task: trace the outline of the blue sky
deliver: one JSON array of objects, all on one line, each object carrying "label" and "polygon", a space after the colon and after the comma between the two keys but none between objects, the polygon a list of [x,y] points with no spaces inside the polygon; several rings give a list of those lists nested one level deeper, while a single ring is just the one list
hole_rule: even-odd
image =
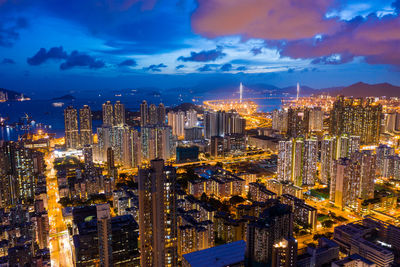
[{"label": "blue sky", "polygon": [[26,92],[64,92],[70,90],[89,90],[113,88],[150,87],[166,88],[189,87],[215,83],[219,85],[239,82],[272,84],[278,86],[289,86],[297,82],[318,88],[345,85],[360,81],[371,83],[388,82],[400,85],[400,21],[399,17],[400,1],[362,0],[245,0],[87,0],[83,1],[45,0],[0,0],[0,87]]}]

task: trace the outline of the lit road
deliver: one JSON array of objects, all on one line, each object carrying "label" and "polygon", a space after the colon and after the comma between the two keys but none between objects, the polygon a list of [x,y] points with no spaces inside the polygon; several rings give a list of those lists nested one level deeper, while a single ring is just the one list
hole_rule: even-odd
[{"label": "lit road", "polygon": [[47,168],[46,172],[47,180],[48,211],[50,234],[50,246],[51,265],[58,267],[66,267],[73,266],[72,255],[72,250],[70,245],[68,231],[63,219],[61,206],[58,202],[59,198],[58,191],[58,186],[56,176],[56,172],[53,167],[53,154],[49,153],[46,157],[46,162]]},{"label": "lit road", "polygon": [[267,152],[263,152],[263,153],[251,155],[242,156],[234,157],[230,157],[218,158],[207,160],[197,161],[193,162],[179,163],[174,163],[173,166],[176,167],[181,167],[193,165],[202,164],[214,164],[218,162],[225,163],[230,163],[234,161],[242,161],[255,160],[266,159],[270,158],[271,154],[272,153]]}]

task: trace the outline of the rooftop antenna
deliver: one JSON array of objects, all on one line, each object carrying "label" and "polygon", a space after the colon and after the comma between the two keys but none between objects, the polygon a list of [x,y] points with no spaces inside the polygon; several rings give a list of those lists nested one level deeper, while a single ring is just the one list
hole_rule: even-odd
[{"label": "rooftop antenna", "polygon": [[300,92],[300,86],[298,82],[297,85],[297,94],[296,101],[298,101]]},{"label": "rooftop antenna", "polygon": [[240,95],[240,103],[242,103],[243,89],[243,85],[241,81],[240,86],[240,91],[239,89]]}]

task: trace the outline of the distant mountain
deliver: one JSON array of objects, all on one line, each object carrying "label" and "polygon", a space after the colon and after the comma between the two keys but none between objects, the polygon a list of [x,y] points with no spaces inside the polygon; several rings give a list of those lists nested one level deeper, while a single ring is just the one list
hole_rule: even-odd
[{"label": "distant mountain", "polygon": [[52,100],[55,100],[60,101],[58,100],[67,101],[71,101],[77,99],[73,96],[68,94],[60,97],[52,98]]},{"label": "distant mountain", "polygon": [[382,96],[393,97],[400,97],[400,87],[387,83],[374,84],[370,84],[359,82],[352,85],[343,88],[339,90],[333,90],[329,93],[332,95],[340,95],[358,97]]},{"label": "distant mountain", "polygon": [[[8,100],[13,101],[20,99],[23,94],[19,92],[14,91],[2,88],[0,88],[0,92],[6,93],[8,98]],[[25,95],[24,97],[26,97]]]},{"label": "distant mountain", "polygon": [[168,112],[172,110],[172,111],[176,112],[180,110],[185,112],[191,109],[196,110],[197,113],[202,114],[204,111],[201,107],[192,103],[183,103],[179,105],[174,107],[168,108],[165,110]]}]

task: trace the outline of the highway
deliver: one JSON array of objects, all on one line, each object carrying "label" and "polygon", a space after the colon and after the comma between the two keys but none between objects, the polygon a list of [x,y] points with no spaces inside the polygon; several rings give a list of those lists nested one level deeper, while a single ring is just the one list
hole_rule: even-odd
[{"label": "highway", "polygon": [[53,161],[54,158],[51,152],[46,155],[46,163],[47,167],[46,172],[47,194],[48,200],[48,211],[50,234],[50,248],[51,266],[60,267],[68,267],[73,266],[72,253],[67,227],[64,222],[62,214],[62,208],[58,201],[59,200],[57,179],[56,176],[56,172],[54,168]]}]

